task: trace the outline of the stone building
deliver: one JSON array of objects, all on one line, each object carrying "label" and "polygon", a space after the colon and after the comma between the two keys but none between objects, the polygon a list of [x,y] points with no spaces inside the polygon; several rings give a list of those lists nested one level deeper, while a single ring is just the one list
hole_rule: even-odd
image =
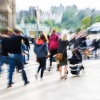
[{"label": "stone building", "polygon": [[15,28],[16,24],[16,5],[15,0],[0,0],[0,27],[3,28],[1,27],[6,27]]}]

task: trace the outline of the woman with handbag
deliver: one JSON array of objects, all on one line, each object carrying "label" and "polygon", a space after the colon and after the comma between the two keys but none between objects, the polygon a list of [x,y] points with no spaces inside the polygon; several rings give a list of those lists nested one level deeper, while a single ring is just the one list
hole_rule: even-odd
[{"label": "woman with handbag", "polygon": [[[67,32],[66,31],[62,31],[60,38],[58,41],[58,47],[57,54],[62,54],[63,55],[61,60],[57,60],[59,61],[59,69],[60,75],[60,79],[66,79],[67,63],[67,53],[66,48],[68,45],[69,44],[67,38]],[[62,77],[62,66],[64,66],[64,75]]]}]

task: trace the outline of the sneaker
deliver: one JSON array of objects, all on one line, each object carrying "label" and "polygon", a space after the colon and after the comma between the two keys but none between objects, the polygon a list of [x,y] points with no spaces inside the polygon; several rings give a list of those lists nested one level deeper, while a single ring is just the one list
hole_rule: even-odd
[{"label": "sneaker", "polygon": [[13,87],[12,86],[12,85],[8,85],[7,88]]},{"label": "sneaker", "polygon": [[49,71],[51,71],[50,67],[48,70]]},{"label": "sneaker", "polygon": [[40,81],[43,81],[44,79],[45,78],[40,78]]},{"label": "sneaker", "polygon": [[27,83],[26,81],[24,85],[26,85],[30,83],[28,80]]}]

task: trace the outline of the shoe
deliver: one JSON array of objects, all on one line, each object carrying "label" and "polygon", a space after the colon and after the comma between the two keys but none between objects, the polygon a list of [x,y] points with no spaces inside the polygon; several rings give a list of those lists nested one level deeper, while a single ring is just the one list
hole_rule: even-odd
[{"label": "shoe", "polygon": [[40,81],[43,81],[44,79],[45,78],[40,78]]},{"label": "shoe", "polygon": [[63,76],[59,79],[64,79],[64,76]]},{"label": "shoe", "polygon": [[25,65],[29,63],[24,63]]},{"label": "shoe", "polygon": [[13,84],[14,84],[14,82],[10,83]]},{"label": "shoe", "polygon": [[26,85],[30,83],[28,80],[24,85]]},{"label": "shoe", "polygon": [[83,65],[82,64],[81,69],[85,70],[84,69]]},{"label": "shoe", "polygon": [[52,64],[49,65],[52,66]]},{"label": "shoe", "polygon": [[89,60],[90,58],[88,55],[87,59]]},{"label": "shoe", "polygon": [[66,74],[64,77],[65,81],[67,78]]},{"label": "shoe", "polygon": [[50,68],[49,66],[48,71],[51,71],[51,67]]},{"label": "shoe", "polygon": [[49,71],[51,71],[50,67],[48,70]]},{"label": "shoe", "polygon": [[8,85],[7,88],[13,87],[12,86],[12,85]]}]

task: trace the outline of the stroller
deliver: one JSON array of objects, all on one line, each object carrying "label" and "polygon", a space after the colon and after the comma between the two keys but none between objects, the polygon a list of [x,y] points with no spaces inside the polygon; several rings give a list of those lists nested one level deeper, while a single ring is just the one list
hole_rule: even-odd
[{"label": "stroller", "polygon": [[76,47],[72,52],[72,57],[68,59],[69,63],[69,66],[71,70],[71,73],[75,75],[79,76],[81,70],[83,69],[84,71],[84,68],[82,64],[82,56],[78,49]]}]

